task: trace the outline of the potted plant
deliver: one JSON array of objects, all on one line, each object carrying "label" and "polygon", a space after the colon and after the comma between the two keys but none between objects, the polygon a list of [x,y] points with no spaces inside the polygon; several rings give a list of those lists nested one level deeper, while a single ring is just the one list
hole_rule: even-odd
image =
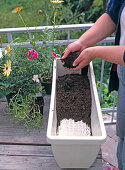
[{"label": "potted plant", "polygon": [[40,81],[41,79],[41,84],[43,85],[46,92],[46,94],[51,94],[52,80],[52,73],[48,72],[50,71],[45,70],[44,71],[41,75]]},{"label": "potted plant", "polygon": [[50,58],[45,58],[43,63],[44,65],[44,70],[42,74],[40,76],[40,80],[42,85],[43,85],[46,92],[46,94],[51,94],[52,82],[52,71],[53,61],[55,60],[52,60],[57,58],[57,54],[54,52],[52,52],[52,54],[51,58],[49,57]]},{"label": "potted plant", "polygon": [[[28,35],[30,40],[30,44],[34,47],[36,42],[42,41],[45,46],[41,47],[40,48],[41,52],[40,57],[41,55],[41,61],[43,65],[43,71],[39,78],[40,78],[41,82],[44,87],[45,90],[47,94],[49,94],[51,93],[52,79],[52,74],[53,58],[55,58],[57,57],[55,52],[52,52],[52,55],[51,52],[51,51],[55,51],[55,43],[56,37],[55,26],[56,24],[57,10],[58,12],[60,8],[61,10],[61,3],[65,1],[50,1],[50,6],[52,10],[53,19],[49,17],[49,16],[45,11],[45,13],[47,20],[47,26],[48,24],[49,18],[51,23],[52,22],[53,26],[53,29],[50,31],[49,32],[47,27],[45,27],[44,31],[41,32],[41,34],[38,34],[37,37],[30,35],[30,33],[27,25],[21,14],[23,7],[24,6],[20,6],[16,8],[11,11],[13,14],[17,14],[20,18],[23,24],[27,30]],[[50,46],[46,46],[46,42],[49,41],[53,44]],[[39,9],[38,12],[41,16],[41,13],[43,13],[43,10]],[[53,21],[51,21],[52,19]]]},{"label": "potted plant", "polygon": [[[91,127],[92,135],[85,136],[78,133],[79,135],[78,136],[70,134],[70,132],[67,136],[67,134],[60,135],[58,134],[57,125],[57,119],[56,98],[56,82],[58,77],[63,76],[67,74],[81,74],[81,70],[77,71],[73,71],[64,69],[64,67],[63,67],[60,59],[56,59],[54,62],[52,89],[50,107],[48,123],[47,132],[47,139],[48,143],[50,143],[52,147],[53,153],[58,164],[61,168],[89,168],[95,160],[100,150],[101,146],[101,144],[105,142],[106,138],[106,132],[105,130],[100,106],[96,87],[95,79],[93,69],[92,62],[89,64],[88,69],[88,78],[90,83],[91,95]],[[68,131],[73,128],[66,126]]]},{"label": "potted plant", "polygon": [[[0,98],[4,95],[6,95],[8,103],[8,111],[10,114],[12,119],[24,122],[24,126],[28,128],[28,129],[41,128],[42,121],[43,99],[45,92],[40,82],[40,74],[41,74],[43,70],[43,66],[39,54],[36,50],[32,49],[23,49],[19,47],[13,48],[13,52],[11,52],[11,49],[9,45],[6,49],[8,53],[3,53],[0,59]],[[40,102],[38,98],[39,96],[39,95],[40,93]]]},{"label": "potted plant", "polygon": [[[24,126],[28,128],[28,129],[41,128],[42,119],[42,115],[40,111],[43,107],[39,106],[38,97],[36,94],[41,94],[42,99],[45,94],[45,90],[43,84],[43,80],[47,79],[52,78],[52,68],[53,58],[51,58],[50,53],[51,47],[36,47],[35,44],[37,42],[42,38],[43,44],[46,44],[46,41],[50,41],[50,38],[53,43],[53,47],[54,47],[55,35],[55,21],[57,14],[56,10],[54,13],[53,29],[50,34],[50,32],[48,32],[47,27],[45,29],[38,38],[36,40],[35,36],[31,36],[29,32],[28,27],[23,18],[21,14],[21,12],[23,8],[22,6],[16,8],[11,11],[12,13],[16,13],[20,18],[27,31],[30,41],[30,43],[32,47],[31,49],[23,49],[19,47],[16,48],[13,46],[12,54],[11,51],[9,44],[6,49],[8,54],[4,53],[3,52],[0,58],[1,62],[0,73],[1,71],[0,80],[0,98],[4,95],[6,95],[8,102],[8,111],[11,115],[13,120],[23,121],[24,122]],[[51,1],[51,3],[55,5],[54,9],[58,10],[57,4],[59,4],[64,1],[62,1],[56,2],[58,1]],[[50,68],[48,71],[47,75],[50,76],[45,78],[46,74],[46,67]],[[49,57],[47,57],[48,55],[48,51],[49,53]],[[11,44],[11,48],[12,46],[14,44]],[[1,55],[1,50],[0,53]],[[40,101],[42,100],[41,98]]]}]

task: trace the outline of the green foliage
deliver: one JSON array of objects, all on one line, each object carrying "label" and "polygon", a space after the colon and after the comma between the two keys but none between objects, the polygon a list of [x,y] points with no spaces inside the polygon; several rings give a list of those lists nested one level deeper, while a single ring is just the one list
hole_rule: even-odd
[{"label": "green foliage", "polygon": [[33,59],[28,53],[27,57],[26,52],[30,49],[23,49],[19,47],[14,48],[11,43],[11,45],[12,51],[8,49],[9,51],[6,55],[5,51],[6,51],[4,48],[2,55],[0,59],[0,98],[4,95],[10,95],[14,96],[10,101],[9,105],[8,106],[8,110],[11,115],[11,118],[14,120],[22,121],[24,122],[24,126],[29,130],[33,130],[35,128],[41,128],[42,119],[42,115],[40,114],[40,110],[39,106],[35,102],[37,92],[38,93],[39,93],[43,96],[45,95],[45,91],[44,88],[40,82],[40,76],[44,70],[41,55],[39,55],[39,48],[41,47],[36,47],[37,53],[38,51],[38,56],[36,55]]},{"label": "green foliage", "polygon": [[64,4],[65,7],[65,5],[68,6],[66,5],[71,4],[70,6],[70,10],[74,13],[75,13],[77,14],[73,16],[77,17],[75,18],[76,22],[78,19],[78,23],[86,23],[95,22],[104,11],[104,4],[102,3],[105,3],[101,0],[102,1],[98,0],[74,0],[76,1],[72,0],[67,1],[69,2],[66,1]]},{"label": "green foliage", "polygon": [[[4,55],[0,59],[1,66],[0,73],[0,86],[2,87],[0,90],[1,97],[3,96],[1,95],[6,95],[8,93],[17,93],[20,88],[20,92],[24,95],[24,99],[28,94],[33,94],[33,95],[40,92],[44,95],[44,91],[40,83],[38,83],[32,79],[34,75],[38,75],[42,73],[43,69],[43,65],[42,65],[40,56],[37,57],[33,59],[29,59],[26,54],[26,51],[27,53],[28,49],[22,49],[20,47],[13,49],[15,54],[11,53],[10,56]],[[11,62],[11,71],[9,76],[7,76],[3,75],[4,71],[3,72],[4,64],[10,60]],[[4,93],[5,91],[5,94]]]},{"label": "green foliage", "polygon": [[27,96],[24,100],[23,96],[20,96],[20,93],[18,93],[12,97],[8,106],[8,112],[11,116],[11,121],[13,122],[18,121],[23,123],[25,128],[29,131],[36,129],[38,129],[40,130],[42,126],[43,117],[41,113],[40,114],[40,109],[38,104],[35,103],[36,97],[34,96],[29,96],[31,95]]},{"label": "green foliage", "polygon": [[[93,62],[94,70],[96,82],[100,80],[101,74],[101,72],[102,60],[98,58],[94,59]],[[105,60],[104,71],[103,81],[106,85],[109,79],[109,76],[111,67],[111,63],[110,63],[106,61]]]},{"label": "green foliage", "polygon": [[[104,68],[103,81],[102,89],[101,102],[101,106],[102,108],[106,108],[113,107],[114,97],[115,92],[114,91],[109,94],[109,96],[107,96],[108,92],[109,76],[111,67],[111,63],[110,63],[106,61],[105,62]],[[97,58],[94,60],[93,61],[94,70],[96,82],[98,93],[99,93],[100,88],[100,84],[101,70],[102,60]]]},{"label": "green foliage", "polygon": [[101,17],[101,13],[102,15],[104,11],[103,6],[103,1],[98,0],[94,0],[93,4],[90,6],[89,10],[85,12],[85,14],[86,18],[85,16],[86,22],[91,22],[89,21],[94,22],[99,18],[100,15]]},{"label": "green foliage", "polygon": [[[20,27],[24,27],[24,25],[17,14],[13,14],[11,11],[15,8],[19,6],[23,6],[23,8],[20,12],[21,15],[23,19],[27,26],[27,27],[36,26],[45,26],[54,25],[54,13],[56,12],[55,24],[57,25],[70,24],[76,24],[92,22],[91,17],[89,19],[89,15],[93,17],[96,13],[96,18],[97,18],[102,14],[98,12],[101,11],[102,7],[100,9],[100,3],[102,4],[102,1],[96,2],[96,3],[94,2],[98,0],[77,0],[75,1],[71,0],[67,0],[60,4],[59,5],[51,3],[50,0],[40,1],[42,0],[34,0],[36,1],[30,0],[21,0],[23,1],[18,0],[14,1],[15,0],[8,1],[10,0],[1,0],[0,3],[1,8],[0,15],[0,28]],[[28,34],[26,33],[24,34],[15,34],[13,35],[13,39],[20,37],[20,41],[23,42],[27,40],[28,38]],[[59,38],[63,39],[67,36],[66,32],[62,31],[64,32],[58,32],[57,36],[57,40]],[[77,30],[72,33],[74,39],[74,37],[79,38],[79,37],[83,32],[84,31],[79,31]],[[3,43],[7,42],[7,37],[6,35],[2,35]],[[42,10],[42,13],[38,13],[38,10]],[[96,4],[91,8],[92,4]]]},{"label": "green foliage", "polygon": [[65,0],[63,4],[62,2],[62,9],[60,13],[59,12],[57,16],[59,19],[57,23],[58,24],[74,24],[85,23],[84,18],[84,11],[80,11],[79,13],[79,4],[75,5],[74,2],[73,2],[69,0],[66,1]]},{"label": "green foliage", "polygon": [[23,25],[18,16],[11,13],[11,11],[15,8],[19,6],[23,6],[25,10],[24,11],[26,12],[23,12],[22,17],[25,18],[25,22],[26,22],[28,26],[36,26],[36,24],[42,25],[42,24],[45,20],[45,16],[43,17],[39,15],[37,10],[42,7],[43,2],[45,3],[44,1],[36,0],[35,1],[33,0],[16,0],[17,1],[13,0],[9,1],[10,0],[1,0],[0,3],[1,8],[0,15],[0,21],[1,25],[0,26],[1,28],[16,27],[22,27]]},{"label": "green foliage", "polygon": [[[104,83],[103,82],[102,87],[101,102],[101,106],[102,108],[106,108],[113,107],[114,98],[115,92],[115,91],[112,92],[108,95],[107,96],[108,92],[108,85]],[[98,80],[97,83],[96,82],[98,93],[99,93],[100,86],[100,82]],[[117,102],[117,97],[116,99],[116,104]]]},{"label": "green foliage", "polygon": [[[12,1],[6,0],[1,0],[0,3],[1,8],[0,15],[0,24],[1,22],[0,28],[21,27],[23,27],[24,26],[19,17],[11,12],[13,9],[19,6],[23,6],[23,11],[21,11],[21,14],[23,18],[27,24],[28,27],[35,26],[42,26],[47,25],[45,26],[52,25],[53,23],[53,15],[55,11],[57,12],[56,23],[57,24],[72,24],[79,23],[79,19],[80,19],[82,23],[84,21],[83,17],[81,19],[79,18],[84,14],[82,13],[80,14],[77,11],[79,6],[76,6],[76,8],[75,12],[73,11],[72,10],[73,4],[68,0],[67,1],[67,5],[63,5],[63,3],[59,4],[59,5],[51,3],[50,0],[40,1],[42,0],[34,0],[36,1],[30,0],[21,0],[23,1],[17,0],[10,0]],[[39,15],[38,11],[40,8],[42,11],[41,15],[40,13]],[[79,17],[77,17],[77,16],[79,15],[81,15]]]},{"label": "green foliage", "polygon": [[53,80],[52,79],[52,74],[47,70],[45,70],[44,73],[41,74],[41,82],[45,82]]}]

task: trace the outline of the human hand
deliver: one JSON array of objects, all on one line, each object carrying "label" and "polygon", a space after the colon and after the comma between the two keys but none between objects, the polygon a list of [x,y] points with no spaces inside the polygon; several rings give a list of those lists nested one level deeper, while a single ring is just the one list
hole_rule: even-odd
[{"label": "human hand", "polygon": [[84,49],[86,48],[83,44],[82,46],[82,42],[79,40],[76,41],[68,45],[66,49],[65,49],[62,57],[60,58],[65,59],[67,57],[70,52],[75,52],[76,51],[80,52]]},{"label": "human hand", "polygon": [[77,59],[74,61],[73,66],[77,66],[74,68],[69,70],[78,70],[88,65],[95,57],[93,54],[94,47],[89,47],[91,48],[87,48],[82,51]]}]

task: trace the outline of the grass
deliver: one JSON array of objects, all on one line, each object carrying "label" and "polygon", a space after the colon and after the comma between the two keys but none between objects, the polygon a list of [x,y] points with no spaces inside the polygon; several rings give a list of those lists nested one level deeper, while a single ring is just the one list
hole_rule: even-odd
[{"label": "grass", "polygon": [[[56,21],[56,25],[61,24],[74,24],[85,23],[85,15],[84,11],[79,11],[80,6],[75,6],[75,10],[73,10],[74,4],[70,1],[72,0],[65,0],[66,3],[64,3],[57,5],[50,2],[50,0],[6,0],[0,0],[0,8],[1,6],[0,15],[0,28],[7,28],[22,27],[24,26],[19,17],[17,14],[12,14],[11,11],[15,8],[21,6],[23,6],[23,8],[20,12],[28,27],[35,26],[52,25],[53,23],[53,15],[55,11],[57,12]],[[39,15],[38,10],[42,10],[42,13],[40,14]]]},{"label": "grass", "polygon": [[45,9],[46,3],[48,4],[48,0],[40,1],[42,0],[15,0],[0,0],[0,8],[1,6],[0,15],[0,28],[9,28],[20,27],[24,27],[23,23],[22,22],[17,14],[12,14],[11,11],[15,8],[19,6],[23,6],[23,10],[21,11],[20,11],[22,16],[27,24],[29,26],[27,27],[34,26],[38,26],[45,25],[46,21],[45,12],[42,12],[44,13],[40,15],[38,12],[39,9]]}]

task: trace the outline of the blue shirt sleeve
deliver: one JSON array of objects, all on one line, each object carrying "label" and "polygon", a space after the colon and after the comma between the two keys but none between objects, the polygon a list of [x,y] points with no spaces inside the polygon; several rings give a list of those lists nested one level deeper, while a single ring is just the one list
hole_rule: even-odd
[{"label": "blue shirt sleeve", "polygon": [[125,62],[125,51],[123,56],[124,64]]},{"label": "blue shirt sleeve", "polygon": [[121,5],[123,1],[124,0],[108,0],[107,7],[105,12],[110,15],[111,18],[116,25],[117,25],[119,12]]}]

